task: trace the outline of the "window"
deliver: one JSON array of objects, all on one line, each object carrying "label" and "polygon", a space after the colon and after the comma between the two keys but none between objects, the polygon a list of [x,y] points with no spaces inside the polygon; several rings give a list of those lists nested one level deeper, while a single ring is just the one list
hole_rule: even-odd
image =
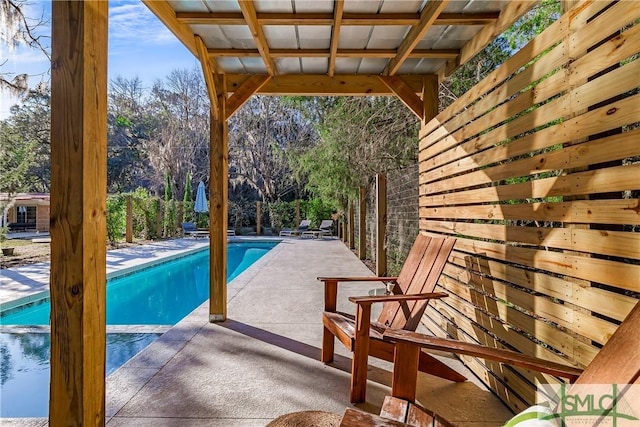
[{"label": "window", "polygon": [[16,223],[36,223],[36,212],[37,210],[36,206],[17,206],[17,212]]}]

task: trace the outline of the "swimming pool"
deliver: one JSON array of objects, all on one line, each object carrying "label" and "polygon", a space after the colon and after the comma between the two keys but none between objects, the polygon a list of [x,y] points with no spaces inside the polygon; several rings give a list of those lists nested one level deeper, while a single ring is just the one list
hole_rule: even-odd
[{"label": "swimming pool", "polygon": [[[173,325],[205,301],[209,294],[209,251],[205,249],[127,274],[111,278],[107,282],[107,325]],[[0,314],[0,324],[3,328],[0,338],[0,418],[44,417],[48,416],[50,336],[48,332],[13,333],[10,329],[25,325],[46,327],[49,323],[50,306],[47,298],[33,303],[7,310]],[[158,333],[107,333],[107,375],[122,365],[158,337]],[[276,245],[276,241],[228,243],[227,282],[231,281]]]},{"label": "swimming pool", "polygon": [[[2,359],[0,366],[0,418],[46,417],[48,413],[50,363],[50,333],[0,333],[0,352]],[[108,333],[106,340],[106,370],[108,375],[134,356],[161,335],[157,333]]]},{"label": "swimming pool", "polygon": [[[128,274],[112,278],[107,281],[106,307],[107,311],[107,325],[173,325],[206,300],[209,295],[209,251],[204,249],[198,252]],[[277,244],[277,242],[265,241],[266,242],[228,243],[227,282],[232,280]],[[0,315],[0,325],[49,325],[50,305],[48,299],[43,299],[34,303],[4,311]]]}]

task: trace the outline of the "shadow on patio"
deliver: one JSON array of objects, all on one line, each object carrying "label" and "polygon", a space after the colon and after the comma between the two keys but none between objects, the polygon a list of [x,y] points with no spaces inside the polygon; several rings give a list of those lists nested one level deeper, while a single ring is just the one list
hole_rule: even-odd
[{"label": "shadow on patio", "polygon": [[[284,241],[246,272],[229,284],[229,320],[218,324],[207,323],[208,307],[206,303],[123,367],[108,378],[107,407],[108,425],[263,426],[282,414],[307,410],[321,410],[342,414],[349,406],[350,355],[338,345],[336,361],[328,366],[319,361],[322,329],[323,287],[316,280],[317,275],[371,275],[370,271],[338,240],[305,240]],[[474,422],[478,425],[501,425],[511,413],[494,395],[472,382],[456,384],[427,375],[421,375],[418,388],[418,401],[454,421]],[[367,402],[358,408],[374,413],[379,412],[384,396],[390,394],[391,365],[371,358]],[[345,310],[352,310],[345,296],[366,293],[369,285],[351,283],[341,287],[339,298]]]}]

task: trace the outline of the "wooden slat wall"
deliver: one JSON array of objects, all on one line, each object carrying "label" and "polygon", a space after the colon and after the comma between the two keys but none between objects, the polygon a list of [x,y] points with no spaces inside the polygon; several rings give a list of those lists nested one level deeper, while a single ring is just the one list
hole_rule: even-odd
[{"label": "wooden slat wall", "polygon": [[[434,119],[422,126],[419,159],[420,181],[420,230],[426,233],[457,236],[458,242],[438,285],[451,296],[431,304],[425,315],[425,324],[436,334],[516,350],[551,360],[586,367],[640,297],[640,59],[640,24],[640,10],[635,2],[583,1]],[[561,381],[557,378],[465,357],[467,365],[516,411],[534,402],[536,384]]]}]

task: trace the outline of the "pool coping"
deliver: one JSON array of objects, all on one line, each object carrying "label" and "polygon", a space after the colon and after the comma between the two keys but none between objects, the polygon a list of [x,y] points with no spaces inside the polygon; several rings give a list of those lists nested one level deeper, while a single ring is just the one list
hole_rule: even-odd
[{"label": "pool coping", "polygon": [[[150,244],[121,249],[112,250],[107,252],[107,266],[106,278],[110,279],[133,273],[167,261],[169,259],[184,257],[207,248],[209,241],[198,240],[187,238],[154,242]],[[0,303],[0,312],[14,308],[21,305],[34,303],[50,297],[49,282],[50,261],[12,269],[1,269],[0,273],[9,273],[0,286],[0,297],[2,292],[2,287],[20,284],[29,286],[30,290],[22,291],[29,294]],[[172,242],[189,243],[194,245],[187,247],[165,248],[163,252],[147,262],[124,266],[120,268],[112,261],[110,266],[109,257],[115,257],[120,254],[133,253],[130,255],[135,256],[135,252],[145,247],[154,248]],[[228,238],[228,243],[234,243],[252,241],[273,241],[282,242],[282,238],[267,236],[252,237],[236,236]],[[25,280],[17,280],[17,275],[22,275]],[[15,276],[12,272],[18,272]]]},{"label": "pool coping", "polygon": [[[195,312],[203,309],[210,303],[208,298],[174,325],[119,325],[107,326],[107,333],[162,333],[159,337],[133,357],[107,375],[105,381],[109,382],[109,378],[117,378],[117,373],[124,368],[145,357],[145,352],[152,351],[154,343],[160,344],[175,341],[185,324],[189,325],[193,323]],[[227,284],[227,302],[231,301],[259,272],[262,268],[274,258],[279,251],[280,245],[276,245]],[[205,245],[160,257],[153,261],[128,268],[122,269],[116,277],[156,265],[170,258],[179,258],[204,249]],[[50,332],[50,326],[10,326],[0,325],[0,333],[43,333]],[[268,236],[239,237],[237,236],[228,238],[228,243],[255,242],[255,241],[280,243],[285,239]],[[37,417],[25,417],[23,418],[0,418],[1,421],[9,423],[26,421],[36,426],[46,426],[49,418]],[[128,400],[124,400],[121,404],[110,402],[107,411],[107,421],[124,406]],[[166,357],[173,358],[183,347],[178,345],[171,352],[164,351]],[[145,385],[140,383],[140,387],[127,391],[136,393]],[[48,290],[34,295],[48,294]]]}]

